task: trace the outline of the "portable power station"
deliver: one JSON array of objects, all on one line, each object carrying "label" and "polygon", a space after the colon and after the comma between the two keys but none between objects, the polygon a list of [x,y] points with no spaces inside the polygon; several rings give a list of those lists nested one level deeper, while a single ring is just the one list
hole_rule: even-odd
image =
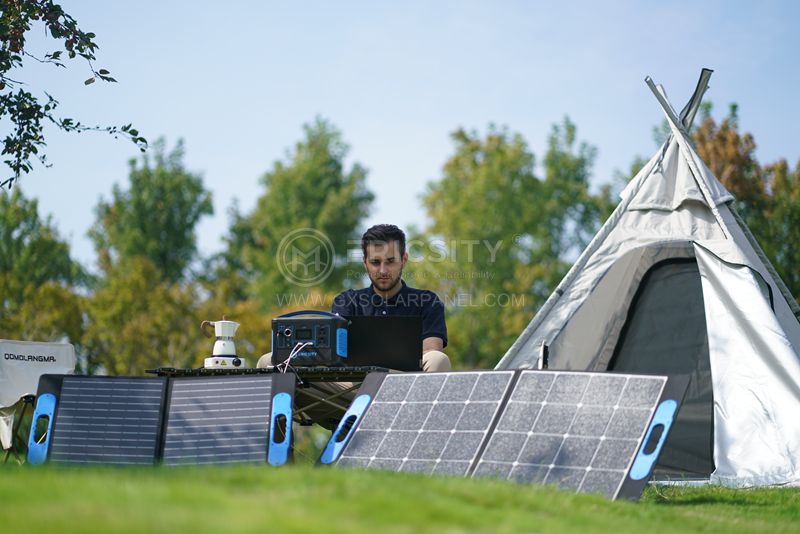
[{"label": "portable power station", "polygon": [[286,314],[272,319],[272,353],[275,364],[283,363],[291,357],[291,366],[346,365],[348,338],[348,320],[338,315],[323,311],[305,310]]}]

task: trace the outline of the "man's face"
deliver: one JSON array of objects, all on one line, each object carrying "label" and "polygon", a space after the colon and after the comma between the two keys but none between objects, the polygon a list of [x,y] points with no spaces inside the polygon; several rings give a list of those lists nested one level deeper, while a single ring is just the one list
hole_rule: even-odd
[{"label": "man's face", "polygon": [[381,291],[389,291],[396,287],[400,282],[403,268],[406,262],[408,257],[407,253],[400,255],[400,243],[396,241],[389,241],[385,243],[368,244],[366,248],[366,256],[364,259],[365,266],[369,277],[375,288]]}]

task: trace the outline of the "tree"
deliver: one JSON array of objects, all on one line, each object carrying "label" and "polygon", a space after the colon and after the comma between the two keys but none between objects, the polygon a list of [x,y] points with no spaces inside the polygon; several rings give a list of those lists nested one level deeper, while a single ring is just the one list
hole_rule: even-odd
[{"label": "tree", "polygon": [[152,158],[146,153],[138,160],[130,160],[129,187],[126,191],[115,184],[110,202],[100,201],[96,209],[96,221],[89,233],[97,251],[101,268],[107,271],[122,258],[141,257],[149,259],[159,272],[159,279],[175,282],[184,279],[187,269],[197,254],[195,228],[201,216],[213,214],[211,193],[204,188],[201,177],[185,170],[182,162],[184,154],[183,143],[179,142],[171,152],[166,153],[164,140],[159,140],[154,146],[155,150]]},{"label": "tree", "polygon": [[325,119],[317,118],[314,122],[303,126],[304,137],[287,155],[286,161],[278,161],[262,178],[265,191],[252,212],[246,215],[235,213],[224,262],[227,277],[236,272],[246,287],[238,293],[254,295],[262,312],[284,305],[275,299],[288,294],[306,294],[311,287],[323,292],[341,289],[346,275],[346,252],[358,236],[357,231],[375,196],[366,187],[367,170],[356,162],[347,170],[344,162],[350,148],[342,139],[341,132]]},{"label": "tree", "polygon": [[760,239],[760,244],[796,300],[800,303],[800,251],[797,245],[800,240],[800,160],[791,171],[788,164],[784,159],[763,168],[763,173],[770,195],[765,214],[758,219],[762,226],[753,230]]},{"label": "tree", "polygon": [[76,286],[84,282],[84,275],[80,265],[71,258],[68,244],[62,240],[49,217],[42,218],[39,213],[37,200],[25,198],[20,189],[16,188],[13,192],[0,193],[0,322],[3,326],[3,336],[18,339],[54,341],[67,337],[74,343],[79,343],[81,334],[81,300],[76,291]]},{"label": "tree", "polygon": [[98,367],[110,374],[135,375],[144,373],[146,369],[160,367],[192,367],[201,362],[199,320],[196,312],[198,300],[194,284],[183,285],[162,280],[160,269],[145,257],[124,257],[108,270],[102,284],[86,302],[88,324],[83,340],[92,367]]},{"label": "tree", "polygon": [[762,169],[755,157],[756,143],[751,133],[740,134],[738,127],[738,105],[730,104],[728,115],[719,124],[710,116],[711,108],[709,103],[708,112],[692,135],[699,155],[713,173],[734,196],[737,200],[736,207],[745,220],[754,220],[763,210],[767,194]]},{"label": "tree", "polygon": [[430,184],[422,200],[432,223],[424,232],[414,237],[413,258],[406,277],[416,285],[436,290],[445,301],[450,340],[448,352],[456,363],[470,367],[489,367],[495,364],[565,273],[576,250],[582,248],[599,225],[606,199],[589,192],[588,181],[596,150],[585,143],[578,143],[575,125],[567,119],[552,128],[544,161],[544,179],[535,176],[535,158],[521,135],[491,126],[485,136],[462,130],[454,131],[455,153],[446,162],[441,179]]},{"label": "tree", "polygon": [[[51,0],[0,0],[0,122],[10,121],[10,132],[3,140],[4,163],[10,168],[12,175],[5,179],[0,179],[0,187],[9,186],[23,174],[30,172],[33,158],[37,158],[45,165],[47,161],[43,149],[46,145],[43,126],[48,122],[67,132],[78,132],[90,130],[105,131],[115,136],[121,135],[128,138],[143,151],[147,146],[147,142],[132,125],[116,126],[86,126],[71,118],[62,118],[55,114],[59,102],[48,93],[43,104],[37,96],[22,88],[24,83],[17,79],[16,71],[22,68],[26,59],[65,68],[64,60],[80,57],[86,61],[92,76],[84,82],[87,86],[98,79],[107,82],[116,82],[107,70],[94,68],[95,54],[99,46],[95,43],[95,34],[82,31],[78,26],[77,21]],[[43,24],[46,33],[59,42],[63,42],[64,51],[54,51],[39,58],[25,49],[27,32],[37,23]]]}]

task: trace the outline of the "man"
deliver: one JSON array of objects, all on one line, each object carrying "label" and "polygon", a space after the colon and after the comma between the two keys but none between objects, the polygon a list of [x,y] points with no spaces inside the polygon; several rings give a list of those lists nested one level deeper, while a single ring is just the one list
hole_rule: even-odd
[{"label": "man", "polygon": [[[370,227],[362,237],[361,245],[364,257],[363,261],[372,284],[367,288],[340,293],[333,301],[332,312],[344,316],[371,315],[387,315],[418,316],[422,318],[422,332],[423,342],[421,358],[423,370],[427,372],[449,371],[451,367],[449,359],[442,351],[447,343],[447,332],[443,304],[436,294],[430,291],[411,288],[402,280],[402,271],[408,259],[404,232],[396,226],[383,224]],[[316,403],[316,407],[304,411],[312,420],[329,429],[333,429],[342,415],[341,411]],[[349,404],[355,396],[354,384],[346,382],[330,382],[318,385],[320,389],[329,394],[341,393],[340,398]],[[257,364],[258,368],[273,367],[272,352],[262,355]],[[298,408],[303,409],[307,399],[298,397]]]},{"label": "man", "polygon": [[357,290],[349,290],[339,294],[333,301],[332,312],[344,316],[420,316],[422,320],[422,367],[425,372],[447,371],[451,369],[449,358],[442,351],[447,344],[447,333],[443,304],[436,294],[431,291],[411,288],[402,279],[403,269],[408,260],[405,233],[395,225],[381,224],[369,228],[362,237],[361,244],[364,264],[371,283],[369,287]]}]

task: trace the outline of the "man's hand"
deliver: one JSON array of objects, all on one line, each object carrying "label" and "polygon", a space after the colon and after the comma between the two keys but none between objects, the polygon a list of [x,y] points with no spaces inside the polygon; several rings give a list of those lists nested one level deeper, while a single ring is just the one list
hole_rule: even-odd
[{"label": "man's hand", "polygon": [[428,337],[423,339],[422,348],[422,353],[424,354],[430,351],[442,351],[444,347],[443,340],[437,337]]}]

